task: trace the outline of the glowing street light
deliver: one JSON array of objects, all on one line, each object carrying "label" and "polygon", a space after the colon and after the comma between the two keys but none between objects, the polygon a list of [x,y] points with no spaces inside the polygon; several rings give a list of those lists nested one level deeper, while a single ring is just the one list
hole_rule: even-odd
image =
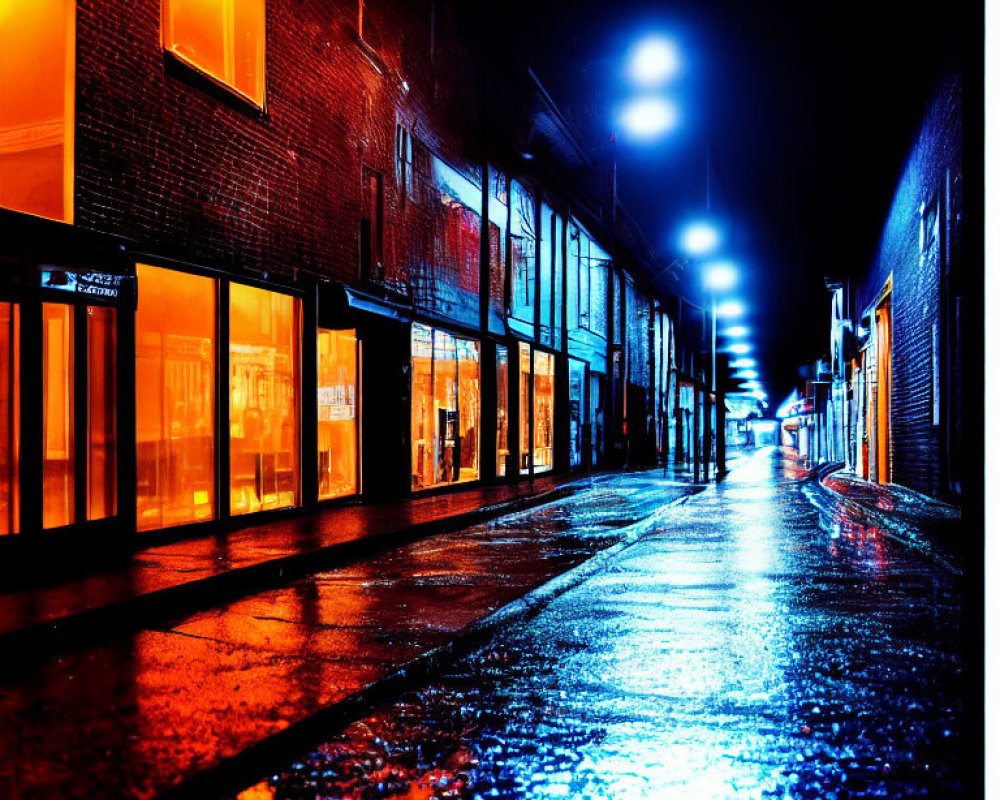
[{"label": "glowing street light", "polygon": [[629,62],[629,75],[636,84],[649,87],[661,84],[671,78],[678,72],[680,65],[679,55],[672,42],[660,36],[650,36],[640,41],[633,51]]},{"label": "glowing street light", "polygon": [[728,347],[729,352],[731,352],[740,355],[750,352],[751,348],[750,344],[742,343],[735,343]]},{"label": "glowing street light", "polygon": [[678,114],[676,107],[665,99],[657,97],[645,97],[634,100],[627,105],[621,115],[621,122],[625,129],[634,137],[638,139],[652,139],[672,129],[677,124]]},{"label": "glowing street light", "polygon": [[715,261],[705,266],[705,283],[706,287],[713,291],[717,292],[726,291],[734,287],[738,278],[738,273],[734,263],[727,261]]},{"label": "glowing street light", "polygon": [[731,366],[738,369],[750,368],[754,368],[758,365],[754,358],[741,358],[743,359],[738,359],[732,362]]},{"label": "glowing street light", "polygon": [[717,312],[719,317],[724,317],[729,318],[741,316],[744,311],[743,305],[737,301],[727,301],[717,305]]},{"label": "glowing street light", "polygon": [[696,256],[706,255],[717,248],[721,238],[718,229],[708,222],[700,221],[689,224],[682,233],[681,242],[682,247],[689,255]]},{"label": "glowing street light", "polygon": [[755,370],[751,369],[745,369],[736,373],[735,377],[743,379],[756,379],[759,377],[759,373]]},{"label": "glowing street light", "polygon": [[746,337],[749,333],[749,328],[745,326],[740,325],[736,326],[732,326],[726,329],[721,332],[723,336],[738,338]]}]

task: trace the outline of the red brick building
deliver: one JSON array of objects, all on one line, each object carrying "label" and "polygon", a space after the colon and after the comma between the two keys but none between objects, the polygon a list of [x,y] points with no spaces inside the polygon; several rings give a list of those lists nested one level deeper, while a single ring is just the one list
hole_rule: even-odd
[{"label": "red brick building", "polygon": [[[499,83],[475,56],[469,31],[452,5],[440,2],[332,3],[304,0],[12,0],[0,22],[0,473],[0,535],[92,529],[94,536],[227,523],[237,517],[355,497],[395,496],[463,483],[514,480],[548,471],[667,457],[679,401],[676,364],[693,365],[701,349],[697,337],[678,346],[672,298],[655,298],[643,287],[643,257],[602,223],[602,212],[571,179],[595,166],[531,74]],[[515,133],[527,124],[540,151],[527,160]]]}]

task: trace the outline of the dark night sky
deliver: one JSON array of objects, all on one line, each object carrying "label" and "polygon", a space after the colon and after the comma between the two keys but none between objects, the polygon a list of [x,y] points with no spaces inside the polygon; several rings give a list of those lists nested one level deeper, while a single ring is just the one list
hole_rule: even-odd
[{"label": "dark night sky", "polygon": [[649,3],[636,0],[509,0],[493,8],[494,43],[509,41],[527,61],[599,162],[607,162],[617,106],[635,92],[623,77],[628,47],[649,30],[671,35],[682,55],[684,69],[663,91],[681,110],[680,125],[655,145],[635,144],[618,137],[619,195],[654,247],[667,256],[676,250],[676,234],[684,221],[705,211],[706,146],[711,148],[713,211],[730,226],[724,253],[741,264],[740,296],[747,302],[758,362],[773,407],[793,388],[798,364],[824,356],[827,349],[829,304],[822,276],[862,273],[871,260],[895,185],[956,22],[913,2],[830,2],[715,0]]}]

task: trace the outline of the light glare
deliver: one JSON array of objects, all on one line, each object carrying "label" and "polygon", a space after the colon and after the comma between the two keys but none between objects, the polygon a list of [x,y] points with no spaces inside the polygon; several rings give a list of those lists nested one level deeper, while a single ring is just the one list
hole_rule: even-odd
[{"label": "light glare", "polygon": [[743,305],[737,301],[727,301],[717,306],[717,314],[721,317],[737,317],[743,315]]},{"label": "light glare", "polygon": [[744,354],[748,353],[751,349],[750,344],[741,343],[737,343],[729,346],[729,351],[733,353],[740,354]]},{"label": "light glare", "polygon": [[681,242],[684,250],[691,255],[704,255],[712,251],[718,246],[720,237],[716,228],[708,222],[696,222],[689,225],[683,233]]},{"label": "light glare", "polygon": [[649,97],[632,101],[625,109],[621,118],[622,123],[629,133],[639,139],[650,139],[668,131],[676,125],[678,115],[675,107],[664,98]]},{"label": "light glare", "polygon": [[731,289],[737,282],[738,274],[735,265],[730,262],[721,261],[709,264],[705,270],[705,283],[707,288],[717,291],[725,291]]},{"label": "light glare", "polygon": [[644,86],[653,86],[664,82],[676,74],[680,64],[677,50],[671,42],[661,37],[649,37],[640,42],[635,48],[631,57],[629,73],[633,81]]},{"label": "light glare", "polygon": [[724,336],[737,338],[746,337],[749,333],[749,328],[745,326],[732,326],[721,332]]},{"label": "light glare", "polygon": [[752,358],[742,358],[744,359],[739,359],[732,362],[731,366],[738,369],[747,368],[752,368],[756,367],[756,360]]}]

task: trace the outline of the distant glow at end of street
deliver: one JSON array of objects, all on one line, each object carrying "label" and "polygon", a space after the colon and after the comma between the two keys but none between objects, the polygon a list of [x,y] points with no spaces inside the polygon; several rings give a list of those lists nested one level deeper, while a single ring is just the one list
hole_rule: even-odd
[{"label": "distant glow at end of street", "polygon": [[717,315],[720,317],[737,317],[742,315],[744,310],[743,305],[737,301],[727,301],[718,305],[717,310]]},{"label": "distant glow at end of street", "polygon": [[716,291],[726,291],[734,287],[738,278],[738,273],[734,264],[727,261],[718,261],[707,265],[705,269],[705,284],[707,288]]},{"label": "distant glow at end of street", "polygon": [[748,368],[752,368],[756,367],[756,360],[752,358],[742,358],[744,359],[739,359],[732,362],[731,366],[738,369]]},{"label": "distant glow at end of street", "polygon": [[741,343],[736,343],[729,346],[728,350],[733,353],[738,354],[745,354],[750,352],[751,348],[749,344]]},{"label": "distant glow at end of street", "polygon": [[704,255],[711,252],[719,245],[720,237],[718,230],[708,222],[696,222],[691,224],[683,231],[681,241],[682,248],[690,255]]},{"label": "distant glow at end of street", "polygon": [[629,63],[629,75],[634,82],[643,86],[654,86],[662,83],[673,77],[679,71],[680,61],[678,53],[672,42],[660,36],[651,36],[644,39],[634,48]]},{"label": "distant glow at end of street", "polygon": [[741,338],[746,337],[749,333],[749,328],[745,326],[732,326],[722,331],[722,335],[729,337]]},{"label": "distant glow at end of street", "polygon": [[735,377],[743,379],[756,379],[759,377],[759,373],[755,370],[751,369],[745,369],[736,373]]},{"label": "distant glow at end of street", "polygon": [[632,101],[624,110],[621,117],[621,121],[626,130],[634,137],[640,139],[652,139],[670,130],[676,126],[678,118],[676,107],[664,98],[648,97]]}]

